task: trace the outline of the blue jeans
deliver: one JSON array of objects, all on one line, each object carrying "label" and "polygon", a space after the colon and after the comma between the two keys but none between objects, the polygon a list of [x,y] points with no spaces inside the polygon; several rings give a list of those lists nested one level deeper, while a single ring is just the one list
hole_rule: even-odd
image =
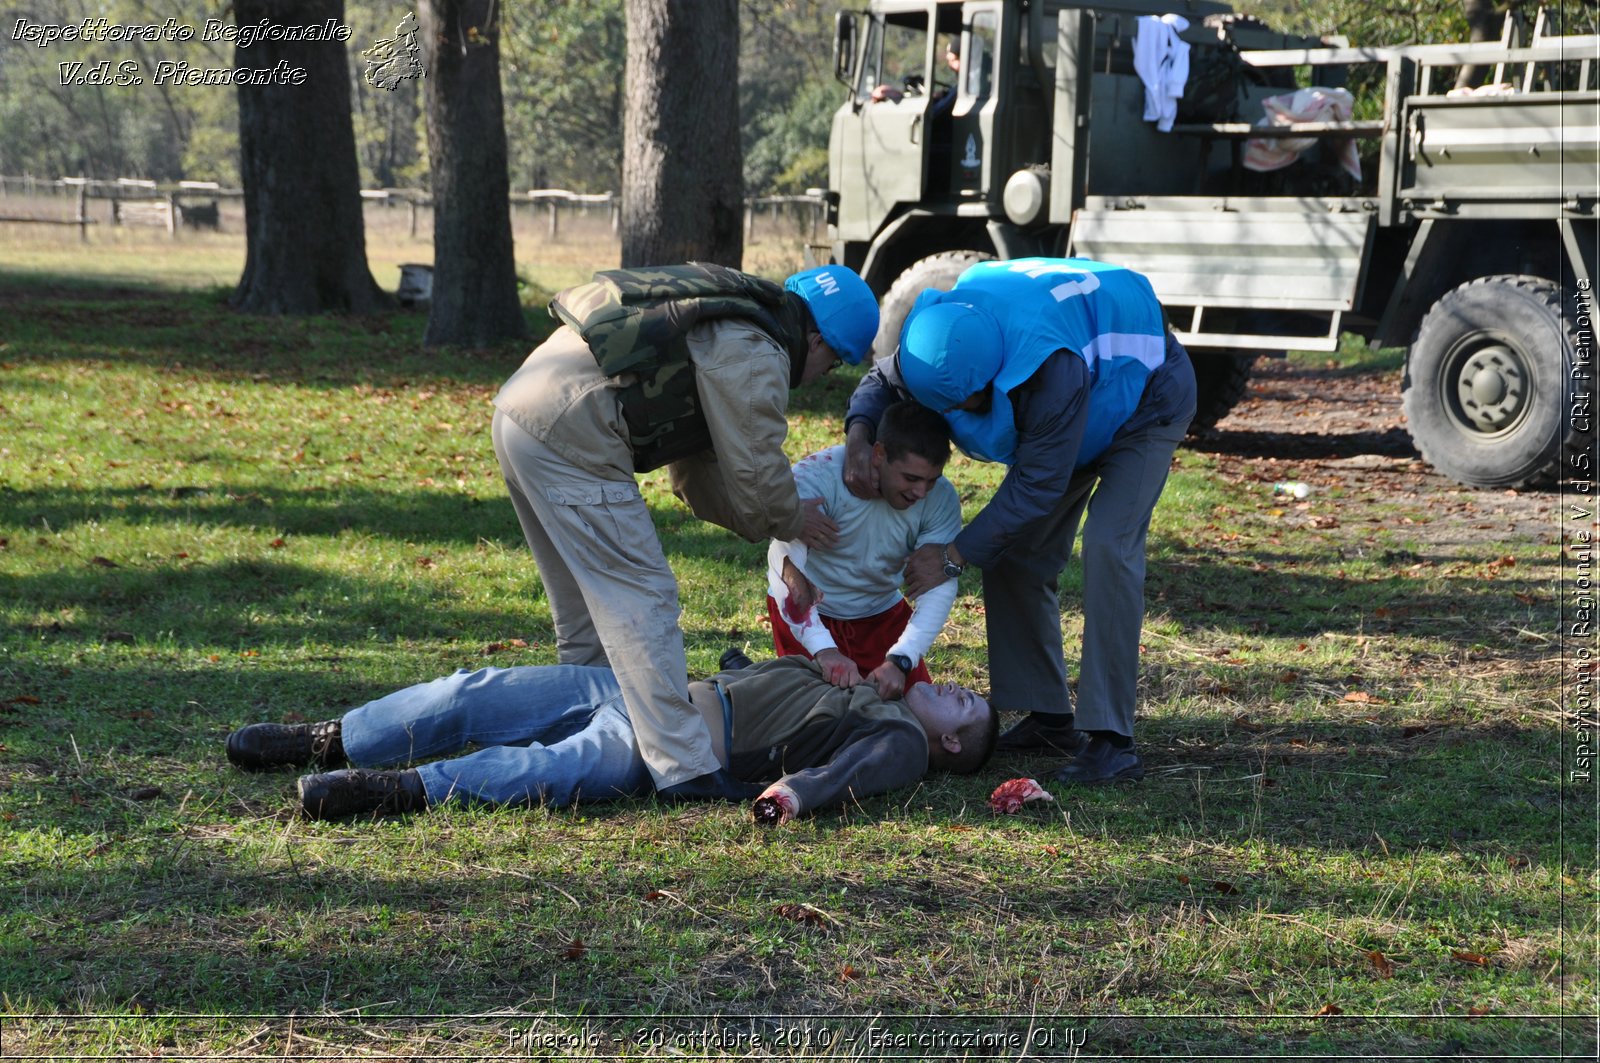
[{"label": "blue jeans", "polygon": [[350,711],[342,719],[342,742],[350,763],[367,767],[387,767],[455,753],[470,745],[483,747],[465,756],[417,765],[430,806],[452,799],[492,803],[565,806],[580,799],[597,800],[652,792],[651,777],[641,756],[617,681],[609,668],[569,665],[459,670],[452,675],[403,689]]}]

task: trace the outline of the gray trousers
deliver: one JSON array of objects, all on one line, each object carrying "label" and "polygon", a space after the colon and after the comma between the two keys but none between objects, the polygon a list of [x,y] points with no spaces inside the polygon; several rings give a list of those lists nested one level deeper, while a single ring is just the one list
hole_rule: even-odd
[{"label": "gray trousers", "polygon": [[556,633],[558,657],[562,664],[609,666],[614,672],[646,764],[658,789],[719,770],[705,718],[690,702],[677,586],[634,478],[610,480],[576,467],[497,410],[492,423],[493,444],[520,524],[540,572]]},{"label": "gray trousers", "polygon": [[1166,482],[1172,456],[1186,433],[1188,418],[1178,423],[1153,426],[1117,439],[1092,467],[1080,471],[1055,509],[1008,548],[997,563],[982,573],[993,704],[1008,711],[1073,712],[1063,647],[1058,580],[1071,555],[1073,542],[1082,522],[1083,612],[1084,625],[1075,726],[1085,730],[1107,730],[1131,737],[1133,733],[1144,601],[1146,538],[1151,515]]}]

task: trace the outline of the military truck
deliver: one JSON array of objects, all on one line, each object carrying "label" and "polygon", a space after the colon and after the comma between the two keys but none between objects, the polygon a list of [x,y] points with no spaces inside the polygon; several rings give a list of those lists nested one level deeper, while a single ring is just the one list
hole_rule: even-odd
[{"label": "military truck", "polygon": [[[1541,15],[1530,33],[1511,23],[1502,42],[1374,47],[1282,34],[1209,0],[870,0],[866,9],[836,15],[835,72],[851,91],[832,121],[827,212],[832,257],[858,270],[881,297],[884,320],[875,351],[893,350],[909,303],[926,287],[948,288],[963,269],[979,259],[1072,255],[1117,262],[1147,274],[1195,361],[1202,391],[1196,429],[1210,429],[1243,394],[1255,358],[1291,350],[1335,350],[1347,331],[1378,345],[1408,347],[1402,398],[1412,440],[1435,469],[1470,486],[1520,486],[1551,481],[1574,450],[1593,447],[1591,292],[1597,264],[1597,44],[1594,35],[1560,36]],[[1147,92],[1135,65],[1139,18],[1181,14],[1190,71],[1169,132],[1144,119]],[[1379,115],[1259,127],[1265,100],[1305,87],[1339,88],[1362,69],[1383,86]],[[1256,145],[1292,137],[1304,151],[1283,169],[1263,173],[1244,165]],[[1451,95],[1458,67],[1488,67],[1491,89]],[[1374,141],[1355,170],[1347,144]]]}]

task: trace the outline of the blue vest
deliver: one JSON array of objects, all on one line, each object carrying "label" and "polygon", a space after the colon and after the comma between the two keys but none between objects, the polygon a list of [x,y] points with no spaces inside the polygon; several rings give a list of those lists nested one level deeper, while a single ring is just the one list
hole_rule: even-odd
[{"label": "blue vest", "polygon": [[1087,259],[1028,258],[978,263],[964,272],[944,299],[983,306],[1000,322],[1004,344],[1001,367],[995,378],[990,409],[983,414],[953,409],[944,414],[956,445],[973,458],[1010,464],[1015,458],[1017,434],[1012,407],[1006,393],[1031,377],[1052,353],[1066,348],[1085,360],[1091,381],[1086,429],[1075,467],[1088,466],[1106,450],[1115,434],[1137,409],[1150,374],[1164,362],[1166,329],[1161,308],[1146,277],[1128,269]]}]

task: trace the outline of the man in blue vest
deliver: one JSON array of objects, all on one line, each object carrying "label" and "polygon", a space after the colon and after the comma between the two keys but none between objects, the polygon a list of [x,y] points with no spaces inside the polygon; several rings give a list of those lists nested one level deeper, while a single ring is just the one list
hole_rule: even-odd
[{"label": "man in blue vest", "polygon": [[[1065,783],[1096,784],[1143,778],[1143,766],[1133,742],[1147,529],[1176,450],[1196,409],[1195,379],[1187,354],[1166,327],[1164,313],[1145,277],[1124,268],[1089,260],[1035,258],[978,263],[961,275],[951,292],[924,291],[907,317],[896,358],[880,360],[856,388],[847,417],[847,484],[858,493],[870,489],[870,445],[878,411],[906,395],[943,414],[959,447],[975,459],[1005,463],[1009,470],[991,500],[951,543],[925,545],[908,558],[906,588],[913,597],[972,566],[982,569],[993,704],[1004,710],[1029,714],[1000,738],[1001,752],[1054,752],[1074,757],[1055,777]],[[1085,628],[1075,711],[1068,691],[1057,587],[1081,522]]]}]

